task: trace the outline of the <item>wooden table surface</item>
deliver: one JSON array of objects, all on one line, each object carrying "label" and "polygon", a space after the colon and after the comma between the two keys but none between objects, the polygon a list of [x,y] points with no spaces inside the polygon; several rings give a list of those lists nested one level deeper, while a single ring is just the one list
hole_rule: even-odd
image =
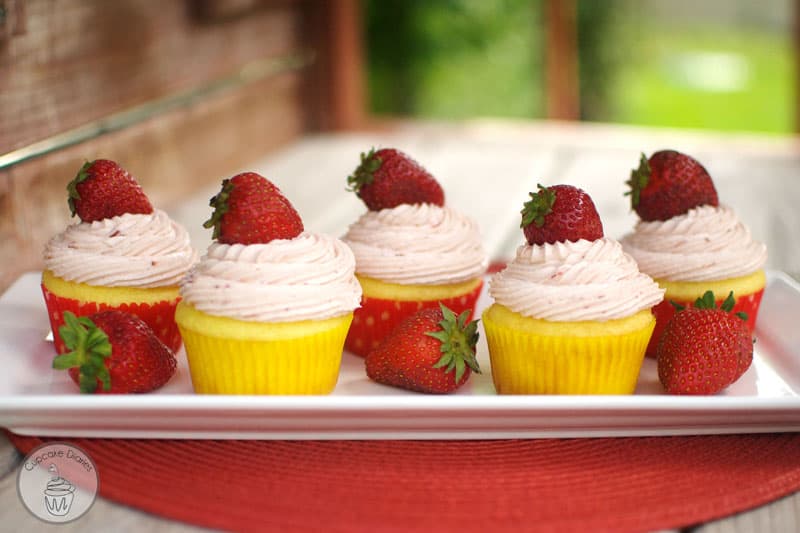
[{"label": "wooden table surface", "polygon": [[[757,238],[768,244],[769,254],[768,268],[782,270],[800,280],[800,251],[795,234],[800,225],[800,142],[796,139],[750,135],[733,135],[602,125],[548,124],[477,121],[464,124],[395,124],[387,131],[307,137],[242,169],[260,172],[279,186],[299,211],[307,229],[341,235],[365,208],[353,194],[345,192],[345,177],[357,166],[359,153],[373,146],[394,146],[411,154],[441,181],[449,204],[469,214],[479,222],[487,249],[493,258],[509,258],[523,239],[519,227],[519,211],[529,192],[541,184],[570,183],[584,188],[593,198],[603,219],[606,236],[618,238],[631,229],[636,219],[624,194],[630,169],[637,165],[639,154],[670,147],[693,155],[705,165],[715,181],[721,202],[731,205]],[[0,517],[3,531],[33,531],[57,527],[62,531],[141,531],[191,531],[200,529],[156,517],[100,498],[83,518],[67,525],[50,526],[27,514],[16,494],[16,467],[22,458],[4,437],[0,436]],[[800,492],[769,504],[691,529],[705,532],[800,531]],[[172,216],[187,227],[198,251],[210,244],[210,232],[200,226],[209,216],[208,198],[217,192],[217,186],[194,193],[179,205],[165,206]]]}]

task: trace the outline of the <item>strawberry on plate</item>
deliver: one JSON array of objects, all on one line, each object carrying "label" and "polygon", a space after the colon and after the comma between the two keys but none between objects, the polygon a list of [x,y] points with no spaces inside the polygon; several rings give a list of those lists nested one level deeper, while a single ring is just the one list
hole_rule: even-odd
[{"label": "strawberry on plate", "polygon": [[113,394],[150,392],[166,384],[176,371],[177,363],[174,354],[153,332],[143,321],[134,315],[122,311],[110,310],[79,318],[69,311],[64,313],[65,324],[59,328],[59,334],[69,351],[54,358],[52,367],[59,370],[68,370],[70,377],[79,385],[81,393],[109,393]]},{"label": "strawberry on plate", "polygon": [[210,206],[214,208],[211,218],[202,225],[207,228],[213,227],[213,237],[223,244],[265,244],[277,239],[291,239],[303,232],[304,228],[301,218],[290,202],[275,185],[259,174],[252,172],[245,172],[223,181],[221,191],[210,200]]},{"label": "strawberry on plate", "polygon": [[68,202],[72,216],[78,215],[83,222],[92,222],[125,214],[151,214],[154,208],[136,180],[116,162],[103,159],[98,159],[84,164],[76,176],[67,186]]},{"label": "strawberry on plate", "polygon": [[419,392],[440,394],[452,392],[462,386],[468,379],[472,371],[481,373],[476,358],[476,345],[479,335],[477,331],[477,320],[468,322],[469,310],[457,316],[448,308],[441,304],[439,308],[426,308],[405,319],[365,357],[366,371],[369,378],[379,383]]},{"label": "strawberry on plate", "polygon": [[718,197],[712,179],[704,167],[692,157],[674,150],[662,150],[652,154],[649,159],[642,153],[639,167],[631,171],[631,177],[626,183],[630,186],[630,190],[624,194],[631,196],[631,206],[643,221],[665,220],[686,213],[691,209],[703,205],[718,206]]},{"label": "strawberry on plate", "polygon": [[394,207],[403,204],[419,204],[426,203],[444,206],[444,192],[441,186],[429,172],[403,152],[389,148],[377,150],[372,149],[367,153],[361,153],[361,163],[347,179],[348,190],[355,191],[371,212]]},{"label": "strawberry on plate", "polygon": [[603,226],[595,206],[591,198],[585,191],[570,185],[555,185],[547,188],[539,184],[538,191],[529,193],[531,199],[524,204],[521,224],[528,243],[532,245],[553,244],[557,242],[585,240],[593,241],[603,237]]},{"label": "strawberry on plate", "polygon": [[707,291],[692,307],[682,308],[670,319],[659,341],[657,353],[658,377],[666,391],[671,394],[702,395],[716,394],[738,380],[751,365],[753,356],[753,338],[746,325],[746,314],[731,312],[736,304],[732,291],[719,308],[716,307],[713,292]]}]

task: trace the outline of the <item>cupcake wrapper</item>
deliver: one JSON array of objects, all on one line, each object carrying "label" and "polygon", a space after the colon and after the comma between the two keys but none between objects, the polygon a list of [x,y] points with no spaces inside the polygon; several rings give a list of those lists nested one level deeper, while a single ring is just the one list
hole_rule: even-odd
[{"label": "cupcake wrapper", "polygon": [[[677,300],[665,294],[665,299],[652,309],[656,319],[656,325],[653,334],[647,347],[646,356],[655,358],[657,354],[657,349],[658,343],[668,322],[676,312],[675,308],[670,302],[674,302],[685,307],[690,307],[694,305],[694,300],[690,301]],[[736,297],[736,303],[732,312],[745,312],[748,316],[746,324],[751,334],[754,332],[756,324],[758,312],[763,295],[764,290],[763,288],[755,292]],[[716,305],[719,307],[725,298],[721,298],[716,301]]]},{"label": "cupcake wrapper", "polygon": [[81,302],[75,299],[62,297],[55,294],[42,285],[42,289],[47,309],[54,340],[54,348],[59,355],[68,351],[58,333],[59,328],[64,324],[63,315],[65,311],[69,311],[78,316],[88,316],[101,311],[110,310],[117,310],[131,313],[137,316],[145,322],[162,342],[174,352],[179,350],[182,343],[180,333],[174,319],[175,311],[179,298],[158,302],[153,304],[129,303],[118,305],[110,305],[100,302]]},{"label": "cupcake wrapper", "polygon": [[438,308],[440,302],[449,308],[457,315],[466,310],[470,310],[470,321],[474,313],[475,305],[481,292],[483,281],[477,287],[470,292],[456,297],[438,300],[402,301],[373,298],[363,295],[360,308],[354,311],[354,318],[345,342],[345,348],[351,353],[363,357],[373,349],[404,319],[425,308]]},{"label": "cupcake wrapper", "polygon": [[337,383],[344,339],[350,323],[350,315],[333,323],[331,328],[312,335],[293,339],[273,340],[253,340],[229,339],[212,336],[179,326],[184,340],[194,391],[200,394],[317,395],[329,394]]},{"label": "cupcake wrapper", "polygon": [[643,329],[622,335],[587,337],[546,336],[515,330],[486,319],[484,314],[483,320],[489,351],[493,380],[498,394],[630,394],[634,392],[644,356],[645,348],[654,326],[654,321]]}]

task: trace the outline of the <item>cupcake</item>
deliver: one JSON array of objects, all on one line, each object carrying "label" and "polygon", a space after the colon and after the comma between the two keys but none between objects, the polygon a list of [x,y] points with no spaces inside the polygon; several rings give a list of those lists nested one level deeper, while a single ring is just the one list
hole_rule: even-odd
[{"label": "cupcake", "polygon": [[518,247],[515,258],[489,281],[489,294],[494,301],[482,314],[494,384],[498,394],[629,394],[634,391],[647,345],[655,324],[651,308],[662,300],[663,292],[651,278],[640,272],[634,260],[624,252],[619,242],[604,237],[602,224],[591,198],[584,191],[568,185],[557,185],[547,188],[541,186],[524,206],[522,223],[527,243]]},{"label": "cupcake", "polygon": [[174,319],[175,308],[179,299],[179,282],[197,258],[186,230],[168,217],[165,212],[154,208],[133,177],[116,163],[108,160],[98,160],[85,163],[76,177],[68,186],[70,210],[81,219],[48,241],[44,250],[44,269],[41,284],[54,338],[54,347],[59,354],[67,350],[57,331],[64,324],[63,313],[68,310],[78,316],[85,316],[106,310],[117,310],[129,312],[141,318],[171,350],[176,351],[181,347],[181,338]]},{"label": "cupcake", "polygon": [[356,276],[363,290],[362,306],[355,311],[354,318],[345,346],[352,353],[363,356],[378,345],[383,338],[405,318],[424,308],[439,308],[440,302],[458,315],[468,309],[470,318],[481,290],[488,261],[476,223],[456,210],[445,205],[444,192],[433,176],[405,154],[393,149],[382,149],[361,155],[361,164],[348,179],[348,185],[364,202],[369,210],[350,226],[343,240],[352,250],[356,259]]},{"label": "cupcake", "polygon": [[665,291],[665,300],[654,309],[658,323],[646,354],[654,358],[658,341],[675,309],[671,302],[689,307],[708,290],[718,296],[717,306],[732,292],[737,302],[733,312],[745,312],[750,333],[754,331],[758,312],[766,281],[764,268],[767,258],[766,246],[752,238],[749,230],[737,217],[732,208],[720,203],[712,179],[701,164],[689,156],[675,151],[658,151],[648,159],[642,155],[639,169],[633,170],[630,179],[632,206],[640,218],[633,231],[620,239],[625,251],[635,258],[641,270],[651,276]]},{"label": "cupcake", "polygon": [[214,228],[214,242],[181,284],[182,300],[177,308],[176,319],[183,336],[194,392],[209,394],[328,394],[337,383],[345,336],[362,293],[354,274],[355,260],[349,248],[337,238],[306,231],[298,214],[278,188],[257,173],[244,173],[223,181],[222,190],[210,201],[215,211],[205,226]]},{"label": "cupcake", "polygon": [[51,463],[48,469],[52,475],[45,488],[44,494],[45,498],[45,506],[49,514],[57,516],[64,516],[68,514],[72,505],[76,488],[69,480],[59,476],[58,470],[55,464]]}]

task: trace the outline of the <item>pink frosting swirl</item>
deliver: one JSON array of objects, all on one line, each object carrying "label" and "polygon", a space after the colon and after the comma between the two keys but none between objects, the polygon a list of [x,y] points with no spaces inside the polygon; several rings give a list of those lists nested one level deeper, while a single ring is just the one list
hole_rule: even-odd
[{"label": "pink frosting swirl", "polygon": [[278,239],[266,244],[245,245],[213,243],[208,249],[207,253],[189,273],[181,286],[181,297],[197,309],[212,315],[259,322],[283,322],[330,318],[351,312],[360,305],[361,288],[354,275],[355,260],[349,248],[339,240],[324,234],[305,232],[293,239]]},{"label": "pink frosting swirl", "polygon": [[494,275],[490,281],[489,293],[497,303],[528,317],[552,321],[603,321],[627,317],[658,304],[663,298],[663,290],[648,276],[640,272],[635,261],[623,251],[619,242],[605,237],[594,241],[560,242],[555,244],[523,245],[517,249],[516,256],[504,270]]},{"label": "pink frosting swirl", "polygon": [[75,491],[75,486],[68,480],[62,477],[53,477],[47,484],[45,493],[50,496],[62,496]]},{"label": "pink frosting swirl", "polygon": [[391,283],[428,285],[457,283],[480,277],[486,270],[488,263],[487,255],[482,246],[480,233],[476,223],[454,209],[428,204],[404,204],[393,208],[367,212],[351,225],[343,239],[355,254],[358,274]]},{"label": "pink frosting swirl", "polygon": [[753,240],[748,228],[741,223],[732,209],[721,204],[719,207],[707,206],[696,207],[685,214],[664,221],[638,222],[633,232],[621,238],[624,249],[636,259],[641,270],[654,278],[672,281],[702,281],[719,280],[747,275],[763,268],[768,257],[765,244]]},{"label": "pink frosting swirl", "polygon": [[71,225],[48,242],[44,251],[44,266],[57,276],[65,280],[99,286],[150,288],[177,285],[197,258],[197,254],[191,245],[188,233],[184,228],[169,218],[164,211],[156,210],[150,214],[128,214],[89,223],[83,222]]}]

